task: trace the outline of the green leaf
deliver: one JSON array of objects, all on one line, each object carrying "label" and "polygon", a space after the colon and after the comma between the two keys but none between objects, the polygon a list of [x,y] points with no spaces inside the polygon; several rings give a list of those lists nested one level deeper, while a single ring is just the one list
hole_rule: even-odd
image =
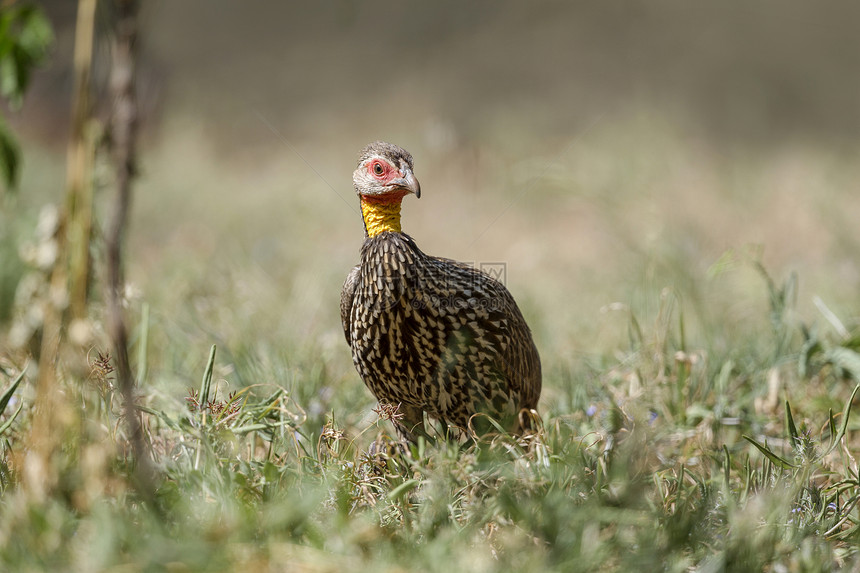
[{"label": "green leaf", "polygon": [[712,280],[724,273],[738,266],[738,257],[734,249],[731,248],[726,251],[708,268],[706,273],[708,280]]},{"label": "green leaf", "polygon": [[812,360],[815,355],[822,352],[823,348],[815,333],[808,331],[803,326],[805,339],[800,351],[798,361],[798,373],[801,378],[806,378],[810,371],[810,364],[812,364]]},{"label": "green leaf", "polygon": [[785,400],[785,404],[786,424],[789,432],[789,436],[793,447],[797,448],[798,444],[798,433],[793,418],[788,400]]},{"label": "green leaf", "polygon": [[[860,385],[857,385],[848,400],[843,410],[842,417],[842,424],[837,434],[833,438],[831,443],[827,450],[823,453],[821,457],[825,457],[834,450],[844,435],[847,429],[851,409],[854,398],[860,389]],[[831,417],[831,428],[832,426],[832,415]]]},{"label": "green leaf", "polygon": [[9,53],[4,55],[0,62],[0,95],[9,99],[12,108],[14,109],[20,106],[21,92],[19,88],[19,80],[18,61],[15,55],[15,51],[13,48]]},{"label": "green leaf", "polygon": [[33,5],[26,5],[21,9],[20,24],[20,34],[18,39],[19,47],[27,53],[34,63],[41,61],[47,53],[54,40],[54,36],[50,23],[42,11]]},{"label": "green leaf", "polygon": [[860,353],[845,347],[840,346],[829,349],[825,354],[825,360],[848,374],[855,381],[860,382]]},{"label": "green leaf", "polygon": [[290,426],[294,426],[293,422],[289,420],[286,420],[282,422],[274,422],[265,424],[261,423],[253,424],[232,428],[230,429],[234,434],[239,435],[247,434],[254,431],[271,430],[279,427]]},{"label": "green leaf", "polygon": [[634,314],[631,311],[628,327],[628,336],[631,349],[635,351],[639,349],[643,344],[644,336],[640,325]]},{"label": "green leaf", "polygon": [[181,423],[163,411],[154,409],[143,405],[139,405],[135,408],[140,411],[149,414],[158,418],[166,425],[173,430],[182,431],[186,429]]},{"label": "green leaf", "polygon": [[25,367],[15,379],[10,387],[0,398],[0,413],[4,412],[12,396],[17,388],[20,384],[24,377],[27,368]]},{"label": "green leaf", "polygon": [[726,389],[735,365],[734,360],[728,359],[721,367],[716,379],[716,387],[720,393],[724,393]]},{"label": "green leaf", "polygon": [[837,435],[837,431],[832,409],[829,409],[828,412],[829,427],[830,437],[830,443],[833,443]]},{"label": "green leaf", "polygon": [[775,465],[783,469],[792,469],[797,467],[796,465],[789,462],[775,453],[765,446],[759,443],[751,437],[746,435],[741,436],[752,444]]},{"label": "green leaf", "polygon": [[205,405],[209,402],[209,397],[216,353],[216,345],[212,345],[208,361],[204,373],[201,384],[201,388],[199,398],[200,405]]},{"label": "green leaf", "polygon": [[50,24],[40,8],[30,3],[24,3],[20,5],[4,9],[0,23],[0,95],[8,98],[13,109],[19,107],[29,83],[32,70],[43,61],[54,39]]},{"label": "green leaf", "polygon": [[853,350],[860,350],[860,330],[850,335],[848,338],[841,342],[841,345],[846,348],[849,348]]},{"label": "green leaf", "polygon": [[5,188],[11,191],[17,188],[19,180],[21,155],[20,146],[2,118],[0,118],[0,177]]},{"label": "green leaf", "polygon": [[0,436],[2,436],[11,426],[21,411],[23,407],[23,403],[21,403],[15,413],[0,426]]},{"label": "green leaf", "polygon": [[396,487],[396,488],[389,492],[388,497],[392,500],[396,500],[403,496],[410,491],[416,488],[420,484],[420,480],[414,479],[409,479]]}]

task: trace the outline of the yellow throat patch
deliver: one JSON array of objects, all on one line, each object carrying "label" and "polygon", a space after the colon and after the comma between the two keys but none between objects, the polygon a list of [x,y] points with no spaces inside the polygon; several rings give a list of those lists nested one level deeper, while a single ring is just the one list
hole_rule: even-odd
[{"label": "yellow throat patch", "polygon": [[395,198],[386,198],[382,199],[370,198],[361,196],[361,206],[363,219],[368,237],[373,237],[383,232],[401,232],[400,216],[402,196]]}]

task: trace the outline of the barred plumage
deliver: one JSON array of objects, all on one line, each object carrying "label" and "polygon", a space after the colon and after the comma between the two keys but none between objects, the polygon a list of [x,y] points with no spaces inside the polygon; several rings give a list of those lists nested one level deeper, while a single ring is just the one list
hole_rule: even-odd
[{"label": "barred plumage", "polygon": [[362,379],[380,403],[398,406],[402,417],[394,423],[402,439],[413,441],[417,435],[426,435],[422,413],[465,430],[476,413],[486,413],[511,431],[521,431],[520,412],[536,408],[541,388],[540,359],[528,327],[514,299],[502,283],[475,268],[451,260],[425,255],[410,236],[400,232],[399,217],[400,200],[409,192],[420,196],[420,187],[412,172],[412,156],[397,146],[377,141],[363,150],[354,177],[355,188],[361,199],[366,238],[361,250],[361,261],[346,278],[341,297],[341,314],[345,336],[352,349],[353,361]]}]

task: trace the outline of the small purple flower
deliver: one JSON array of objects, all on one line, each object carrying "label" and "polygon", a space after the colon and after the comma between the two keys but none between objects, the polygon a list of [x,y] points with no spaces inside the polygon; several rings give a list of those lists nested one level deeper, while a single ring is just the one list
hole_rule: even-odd
[{"label": "small purple flower", "polygon": [[651,411],[649,417],[649,424],[653,424],[657,419],[659,414],[655,411]]},{"label": "small purple flower", "polygon": [[586,416],[591,417],[596,413],[597,409],[598,408],[594,405],[590,405],[586,411]]}]

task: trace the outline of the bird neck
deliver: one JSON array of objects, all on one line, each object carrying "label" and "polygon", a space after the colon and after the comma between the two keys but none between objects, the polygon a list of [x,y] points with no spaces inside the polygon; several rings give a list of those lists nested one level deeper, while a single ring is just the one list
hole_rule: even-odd
[{"label": "bird neck", "polygon": [[361,196],[361,208],[367,237],[374,237],[383,232],[401,232],[400,215],[403,195],[372,196]]}]

